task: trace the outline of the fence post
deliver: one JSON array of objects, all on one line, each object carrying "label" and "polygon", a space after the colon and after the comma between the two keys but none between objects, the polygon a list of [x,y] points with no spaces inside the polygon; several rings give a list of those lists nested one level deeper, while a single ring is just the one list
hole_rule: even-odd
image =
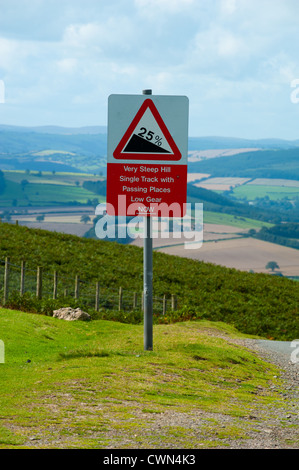
[{"label": "fence post", "polygon": [[99,301],[100,287],[100,283],[98,282],[96,282],[96,288],[95,305],[95,310],[98,311],[99,311]]},{"label": "fence post", "polygon": [[166,313],[167,307],[167,302],[166,295],[164,295],[163,298],[163,315],[167,314]]},{"label": "fence post", "polygon": [[78,299],[79,297],[79,277],[80,276],[76,275],[75,282],[75,291],[74,295],[75,299]]},{"label": "fence post", "polygon": [[58,275],[56,269],[54,272],[54,277],[53,292],[53,299],[57,299],[57,285]]},{"label": "fence post", "polygon": [[37,280],[36,293],[36,297],[39,299],[43,298],[42,297],[42,268],[40,265],[37,269]]},{"label": "fence post", "polygon": [[5,258],[5,262],[4,281],[4,287],[3,304],[5,305],[6,302],[8,298],[9,290],[9,265],[10,259],[11,258],[7,257]]},{"label": "fence post", "polygon": [[174,294],[172,294],[171,297],[171,305],[172,311],[178,310],[177,309],[177,296]]},{"label": "fence post", "polygon": [[24,293],[25,287],[24,289],[25,277],[25,261],[21,261],[21,267],[20,284],[20,295],[22,296]]},{"label": "fence post", "polygon": [[66,287],[64,290],[64,297],[66,298],[68,295],[68,291]]},{"label": "fence post", "polygon": [[142,290],[141,299],[141,303],[142,311],[144,311],[144,293]]},{"label": "fence post", "polygon": [[123,295],[123,291],[121,286],[119,289],[119,311],[123,310],[122,309]]}]

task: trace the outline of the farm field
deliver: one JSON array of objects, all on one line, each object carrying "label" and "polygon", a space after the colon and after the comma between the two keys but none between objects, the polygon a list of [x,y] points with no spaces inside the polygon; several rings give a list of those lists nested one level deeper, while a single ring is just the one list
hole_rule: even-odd
[{"label": "farm field", "polygon": [[263,226],[270,227],[271,225],[269,223],[247,218],[227,214],[208,211],[205,211],[203,205],[203,219],[205,224],[211,224],[222,225],[239,228],[241,230],[252,229],[250,228],[257,229]]},{"label": "farm field", "polygon": [[[266,196],[273,200],[278,200],[287,197],[290,199],[295,198],[299,196],[299,181],[295,180],[259,178],[255,179],[232,177],[217,177],[211,178],[202,176],[203,181],[198,177],[190,175],[188,176],[190,183],[194,183],[194,186],[220,192],[231,190],[231,194],[236,197],[242,199],[253,200],[258,197],[262,198]],[[204,174],[198,174],[199,176]]]},{"label": "farm field", "polygon": [[[82,187],[83,181],[96,181],[102,178],[91,174],[69,173],[59,173],[43,172],[40,177],[37,172],[28,173],[21,171],[4,171],[6,182],[6,188],[4,192],[0,197],[0,206],[7,207],[15,206],[16,207],[25,207],[31,205],[37,205],[41,206],[57,204],[64,204],[72,202],[76,202],[80,204],[86,204],[89,199],[94,199],[96,195]],[[99,202],[104,198],[98,197]],[[23,180],[23,186],[21,183]]]},{"label": "farm field", "polygon": [[192,183],[196,181],[198,181],[204,178],[208,178],[210,176],[209,174],[201,173],[188,173],[187,178],[188,183]]},{"label": "farm field", "polygon": [[203,160],[219,157],[225,157],[232,156],[236,155],[236,156],[242,153],[252,152],[260,150],[259,148],[234,148],[230,149],[214,149],[196,150],[192,150],[188,152],[188,161],[191,162],[197,162]]},{"label": "farm field", "polygon": [[[271,224],[251,219],[219,213],[207,211],[203,211],[203,232],[202,237],[203,241],[230,239],[239,238],[248,233],[249,228],[257,230],[263,226],[270,227]],[[191,240],[183,236],[177,238],[170,233],[168,238],[163,238],[163,229],[158,231],[153,229],[153,245],[154,249],[161,247],[165,247],[169,245],[180,245]],[[143,247],[143,238],[137,238],[130,243],[133,245]]]},{"label": "farm field", "polygon": [[285,276],[299,276],[299,250],[294,249],[263,241],[251,238],[236,238],[234,239],[217,241],[217,240],[204,243],[200,249],[185,249],[183,245],[163,247],[158,250],[164,253],[182,257],[206,262],[237,269],[243,271],[251,271],[262,273],[269,272],[264,268],[269,261],[276,261],[280,267],[279,271]]},{"label": "farm field", "polygon": [[[24,213],[11,216],[11,223],[17,223],[22,226],[26,226],[29,228],[34,228],[79,236],[83,236],[89,230],[92,225],[93,218],[95,217],[95,210],[93,206],[84,206],[79,208],[75,206],[66,206],[62,208],[52,207],[41,207],[29,208],[26,214]],[[82,216],[89,216],[90,220],[85,222],[80,221]],[[37,221],[36,218],[41,215],[45,216],[43,221]]]},{"label": "farm field", "polygon": [[268,185],[272,186],[289,187],[299,188],[299,181],[296,180],[278,179],[277,179],[257,178],[249,182],[248,184],[257,185]]},{"label": "farm field", "polygon": [[282,186],[254,184],[253,182],[250,184],[246,184],[237,187],[233,189],[233,195],[238,198],[245,198],[248,200],[253,200],[257,198],[262,198],[268,196],[272,200],[277,200],[288,197],[287,198],[291,199],[299,197],[299,187]]},{"label": "farm field", "polygon": [[243,185],[250,181],[250,178],[227,177],[224,178],[220,177],[213,177],[215,178],[210,178],[200,182],[194,184],[196,187],[203,188],[215,191],[224,191],[232,189],[230,188],[234,188],[237,186]]}]

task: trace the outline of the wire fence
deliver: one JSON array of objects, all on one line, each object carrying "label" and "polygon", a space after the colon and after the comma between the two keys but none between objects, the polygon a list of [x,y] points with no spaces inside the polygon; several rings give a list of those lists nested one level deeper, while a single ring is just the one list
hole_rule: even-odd
[{"label": "wire fence", "polygon": [[[55,271],[51,274],[39,266],[35,270],[27,267],[23,260],[18,264],[10,262],[10,258],[0,259],[0,302],[5,306],[13,294],[17,293],[23,296],[26,292],[39,299],[66,299],[73,299],[77,301],[79,305],[86,306],[97,311],[101,309],[125,311],[129,311],[138,310],[143,311],[143,292],[133,291],[121,288],[115,288],[104,286],[97,282],[93,282],[82,279],[77,275],[73,277],[68,277]],[[164,316],[169,309],[173,311],[179,308],[177,295],[165,296],[161,297],[153,297],[153,309],[155,314]]]}]

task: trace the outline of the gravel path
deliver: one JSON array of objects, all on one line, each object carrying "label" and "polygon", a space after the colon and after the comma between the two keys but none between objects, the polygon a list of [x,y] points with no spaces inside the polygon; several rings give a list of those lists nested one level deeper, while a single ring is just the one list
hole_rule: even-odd
[{"label": "gravel path", "polygon": [[299,364],[299,340],[295,342],[277,341],[248,339],[236,340],[229,339],[230,342],[244,346],[252,351],[254,351],[264,360],[275,365],[280,369],[281,373],[280,377],[284,383],[284,389],[282,395],[284,406],[274,407],[255,411],[255,416],[248,417],[253,420],[257,420],[257,424],[249,439],[241,442],[235,441],[228,442],[229,448],[248,449],[299,449]]},{"label": "gravel path", "polygon": [[[236,344],[245,347],[267,362],[275,365],[281,370],[280,377],[283,381],[283,388],[272,384],[271,389],[277,393],[277,400],[268,406],[259,404],[253,399],[252,406],[247,415],[242,417],[216,412],[209,412],[199,409],[192,412],[175,412],[170,409],[158,415],[146,414],[139,404],[128,403],[128,406],[134,407],[135,418],[141,420],[149,420],[148,430],[143,429],[144,441],[150,443],[149,448],[160,448],[161,443],[155,444],[151,441],[153,435],[158,437],[164,435],[164,430],[170,427],[180,427],[190,431],[190,437],[196,435],[195,448],[200,449],[299,449],[299,392],[298,388],[299,374],[299,352],[297,363],[292,363],[291,355],[294,350],[289,342],[268,341],[249,339],[235,339],[224,333],[211,329],[205,329],[205,333],[214,336],[221,337],[230,343]],[[139,448],[140,444],[130,438],[126,440],[123,436],[119,443],[120,447]],[[181,448],[178,442],[164,440],[162,445],[166,448]],[[240,431],[238,438],[233,430]],[[230,435],[232,429],[231,437],[224,437],[224,434]]]}]

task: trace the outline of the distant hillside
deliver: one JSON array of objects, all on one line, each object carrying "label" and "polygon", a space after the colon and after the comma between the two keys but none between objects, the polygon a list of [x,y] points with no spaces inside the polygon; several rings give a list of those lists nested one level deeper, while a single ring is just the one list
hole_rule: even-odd
[{"label": "distant hillside", "polygon": [[25,130],[6,130],[0,127],[0,169],[6,169],[25,170],[23,169],[46,171],[86,171],[92,173],[106,168],[106,144],[107,139],[106,134],[84,133],[47,133]]},{"label": "distant hillside", "polygon": [[191,163],[187,166],[190,172],[210,173],[213,176],[231,176],[254,178],[270,178],[299,179],[299,148],[292,148],[290,149],[276,149],[241,153],[236,156],[230,156],[204,160],[195,163]]},{"label": "distant hillside", "polygon": [[244,217],[270,223],[277,224],[281,222],[299,222],[299,208],[297,204],[291,206],[287,211],[284,204],[274,204],[262,206],[257,206],[243,201],[239,202],[235,199],[221,195],[213,191],[203,188],[199,188],[189,184],[187,186],[187,196],[189,202],[204,202],[204,210],[208,211],[225,213],[231,215]]},{"label": "distant hillside", "polygon": [[[227,214],[261,221],[271,223],[279,223],[282,219],[282,214],[280,214],[275,210],[263,210],[246,203],[240,203],[208,189],[195,187],[191,184],[187,184],[187,202],[192,203],[203,203],[204,211],[208,211]],[[97,195],[106,196],[106,180],[102,181],[87,181],[83,183],[83,188],[93,192]],[[85,238],[92,238],[97,239],[95,232],[95,226],[93,226],[85,233]],[[126,239],[117,239],[117,233],[116,236],[116,241],[123,244],[130,243],[131,239],[129,237]],[[294,218],[298,218],[294,213]],[[97,218],[93,221],[96,222]]]},{"label": "distant hillside", "polygon": [[251,148],[270,149],[288,149],[296,147],[299,147],[299,139],[294,141],[279,139],[272,138],[264,139],[246,139],[230,137],[210,136],[212,137],[189,137],[189,150],[225,149]]},{"label": "distant hillside", "polygon": [[73,134],[71,135],[82,134],[107,134],[107,126],[88,126],[76,128],[72,128],[52,125],[45,126],[41,126],[27,127],[21,126],[1,125],[0,123],[0,131],[17,132],[26,132],[33,133],[31,132],[46,134],[62,134],[66,135]]},{"label": "distant hillside", "polygon": [[[79,171],[93,173],[106,172],[107,140],[107,126],[89,126],[78,128],[72,128],[56,126],[39,126],[33,127],[11,126],[1,124],[0,129],[0,169],[25,169],[43,171]],[[264,139],[252,140],[229,137],[210,136],[212,137],[189,137],[189,151],[200,151],[214,149],[262,149],[266,150],[273,149],[284,152],[290,149],[299,149],[299,140],[291,141],[276,139]],[[235,171],[239,175],[240,168],[245,171],[247,167],[241,165],[248,152],[239,157],[221,157],[221,163],[214,157],[211,162],[203,161],[189,164],[189,172],[206,172],[216,174],[232,176],[231,172]],[[258,171],[260,167],[259,160],[261,152],[255,152],[259,154],[254,162],[251,173],[255,176],[254,170]],[[287,162],[288,154],[282,158]],[[255,174],[264,176],[263,171]],[[221,172],[222,166],[225,173]],[[276,168],[270,168],[273,172]]]}]

